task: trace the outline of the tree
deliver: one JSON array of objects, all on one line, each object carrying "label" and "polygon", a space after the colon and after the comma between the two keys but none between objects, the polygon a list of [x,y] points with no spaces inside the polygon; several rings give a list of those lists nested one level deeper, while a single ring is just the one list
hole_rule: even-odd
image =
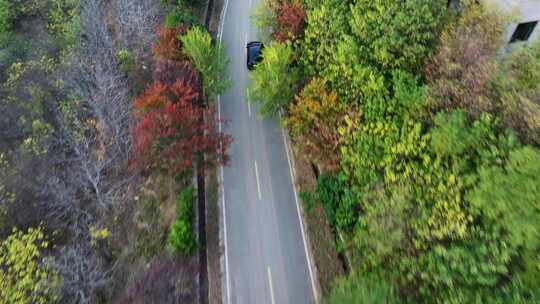
[{"label": "tree", "polygon": [[493,101],[495,105],[495,112],[506,125],[516,131],[522,141],[529,144],[540,145],[540,41],[523,48],[519,48],[513,52],[500,63],[500,67],[490,85]]},{"label": "tree", "polygon": [[[135,165],[140,168],[152,168],[164,170],[174,173],[182,173],[191,168],[194,161],[195,153],[205,152],[205,165],[210,165],[227,162],[228,158],[226,152],[231,139],[221,133],[215,133],[213,128],[216,124],[212,108],[203,108],[196,105],[195,100],[198,95],[184,83],[179,80],[169,87],[163,84],[157,84],[150,89],[155,88],[155,92],[145,93],[146,99],[138,100],[138,106],[141,110],[140,117],[134,129],[134,145],[133,160]],[[201,121],[203,114],[206,119]]]},{"label": "tree", "polygon": [[320,73],[332,62],[335,52],[335,46],[342,39],[344,35],[350,33],[347,17],[350,13],[347,2],[339,0],[326,0],[322,1],[306,1],[307,14],[306,15],[306,26],[304,32],[304,37],[301,50],[302,54],[299,59],[305,71],[308,76],[322,76]]},{"label": "tree", "polygon": [[219,43],[212,45],[212,39],[209,33],[196,25],[186,33],[179,37],[183,44],[183,50],[190,59],[195,67],[201,75],[204,92],[203,95],[208,98],[221,94],[229,85],[229,81],[225,76],[228,61],[224,53],[223,46]]},{"label": "tree", "polygon": [[273,39],[279,42],[284,42],[288,40],[293,40],[297,38],[301,33],[303,29],[304,21],[306,14],[305,10],[302,6],[300,1],[294,1],[282,0],[276,13],[277,27],[272,34]]},{"label": "tree", "polygon": [[150,0],[119,0],[112,3],[115,15],[114,21],[116,22],[116,27],[118,36],[118,40],[123,49],[127,49],[133,54],[137,61],[148,55],[147,53],[155,39],[155,30],[158,26],[160,18],[160,3]]},{"label": "tree", "polygon": [[540,198],[540,150],[530,147],[524,147],[511,152],[508,162],[504,167],[494,166],[480,168],[478,184],[466,195],[465,199],[470,202],[473,213],[477,216],[496,233],[506,247],[513,251],[512,261],[521,267],[516,267],[513,279],[521,283],[521,294],[531,293],[540,298],[540,284],[537,279],[540,274],[540,257],[538,253],[540,249]]},{"label": "tree", "polygon": [[360,46],[360,52],[365,56],[364,62],[378,67],[383,70],[394,69],[401,69],[411,72],[415,72],[421,68],[424,61],[430,54],[444,16],[447,1],[437,0],[411,0],[399,1],[377,0],[359,0],[351,8],[350,27]]},{"label": "tree", "polygon": [[180,61],[185,58],[182,42],[179,37],[184,34],[189,30],[184,25],[179,25],[175,27],[160,27],[158,30],[158,40],[154,45],[152,49],[155,56],[159,59],[167,59],[176,61]]},{"label": "tree", "polygon": [[33,303],[44,304],[58,299],[57,288],[59,281],[58,276],[43,259],[40,251],[48,248],[49,244],[45,237],[41,228],[31,228],[26,232],[14,230],[12,234],[0,244],[0,303],[27,304]]},{"label": "tree", "polygon": [[277,26],[276,13],[277,9],[279,6],[279,0],[264,0],[259,2],[252,14],[251,17],[253,23],[259,30],[259,35],[263,37],[260,39],[266,43],[271,37],[271,35]]},{"label": "tree", "polygon": [[537,224],[540,220],[540,181],[537,177],[540,173],[540,151],[530,147],[524,147],[511,152],[508,162],[504,168],[497,166],[480,168],[479,175],[480,180],[477,186],[467,194],[466,198],[475,212],[489,223],[501,230],[508,245],[514,248],[536,251],[540,246],[540,228]]},{"label": "tree", "polygon": [[109,275],[111,271],[104,271],[102,263],[92,248],[89,248],[88,244],[84,244],[85,240],[79,244],[69,247],[62,247],[60,251],[61,252],[57,258],[52,264],[54,268],[62,277],[61,289],[62,293],[61,301],[67,303],[73,303],[88,304],[97,302],[99,292],[110,283]]},{"label": "tree", "polygon": [[182,61],[178,61],[170,60],[164,59],[166,60],[160,60],[155,64],[154,71],[153,79],[157,82],[166,84],[171,85],[178,80],[180,80],[183,82],[196,89],[200,95],[202,89],[201,86],[199,74],[191,62],[187,60]]},{"label": "tree", "polygon": [[339,149],[341,141],[341,137],[338,130],[345,125],[345,120],[356,120],[354,110],[339,100],[337,94],[327,89],[326,82],[318,77],[310,81],[306,87],[301,91],[300,95],[295,97],[295,102],[291,103],[288,113],[285,119],[285,124],[290,130],[293,137],[298,140],[304,147],[304,151],[317,163],[322,164],[325,169],[331,170],[335,170],[339,163]]},{"label": "tree", "polygon": [[427,61],[425,72],[429,86],[429,95],[431,106],[434,111],[451,108],[462,107],[470,114],[476,118],[483,111],[493,110],[494,106],[489,96],[490,79],[497,70],[496,54],[503,43],[502,37],[505,26],[505,18],[493,10],[475,3],[465,5],[459,17],[454,21],[449,23],[442,33],[435,55]]},{"label": "tree", "polygon": [[176,102],[181,99],[185,101],[185,103],[196,103],[199,97],[199,94],[195,88],[190,84],[178,79],[177,78],[174,82],[169,84],[160,82],[155,82],[144,91],[134,102],[136,108],[144,112],[147,112],[156,109],[161,109],[171,102]]},{"label": "tree", "polygon": [[257,102],[261,104],[260,113],[266,116],[274,116],[278,114],[280,110],[287,106],[292,100],[296,91],[297,83],[299,79],[299,69],[291,65],[293,59],[293,51],[291,46],[287,44],[273,43],[263,49],[262,54],[264,60],[256,65],[255,69],[251,74],[251,82],[248,90],[249,102]]}]

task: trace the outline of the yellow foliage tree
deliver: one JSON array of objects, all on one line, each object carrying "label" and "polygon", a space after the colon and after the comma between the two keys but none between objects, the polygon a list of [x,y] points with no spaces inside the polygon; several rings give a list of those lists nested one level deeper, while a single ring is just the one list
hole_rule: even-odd
[{"label": "yellow foliage tree", "polygon": [[59,277],[41,258],[40,251],[47,248],[49,244],[45,239],[43,232],[41,228],[30,228],[26,233],[15,230],[0,245],[0,304],[31,304],[55,303],[58,299],[57,287],[59,286]]}]

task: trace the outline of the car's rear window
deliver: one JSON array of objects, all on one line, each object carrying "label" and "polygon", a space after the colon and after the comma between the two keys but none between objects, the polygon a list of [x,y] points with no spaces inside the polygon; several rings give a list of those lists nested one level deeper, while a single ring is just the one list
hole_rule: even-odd
[{"label": "car's rear window", "polygon": [[249,48],[249,57],[254,60],[259,56],[260,49],[261,48],[257,46],[253,46]]}]

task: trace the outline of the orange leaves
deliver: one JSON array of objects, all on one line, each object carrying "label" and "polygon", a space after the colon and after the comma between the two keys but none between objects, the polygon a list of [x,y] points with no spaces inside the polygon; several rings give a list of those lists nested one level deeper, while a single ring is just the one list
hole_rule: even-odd
[{"label": "orange leaves", "polygon": [[135,106],[138,110],[147,111],[154,109],[162,108],[169,103],[182,101],[184,100],[192,103],[198,99],[199,95],[198,90],[191,85],[179,79],[171,85],[157,81],[145,90],[142,95],[135,100]]},{"label": "orange leaves", "polygon": [[180,40],[178,37],[187,32],[187,27],[183,26],[178,26],[173,28],[166,27],[162,27],[158,29],[158,39],[157,43],[153,47],[153,51],[156,58],[160,59],[181,60],[185,58],[182,52],[182,45]]},{"label": "orange leaves", "polygon": [[157,108],[165,104],[167,100],[166,93],[167,87],[162,83],[156,82],[151,86],[144,91],[142,95],[138,97],[135,101],[135,107],[138,109],[147,110],[153,108]]},{"label": "orange leaves", "polygon": [[325,169],[330,170],[337,168],[339,161],[338,157],[341,140],[338,131],[340,127],[344,126],[344,122],[347,117],[353,118],[355,111],[345,104],[340,102],[336,93],[331,91],[327,90],[325,81],[321,79],[313,79],[310,82],[295,99],[295,103],[291,104],[288,115],[285,120],[285,124],[291,131],[292,136],[301,142],[305,150],[313,159],[321,164]]}]

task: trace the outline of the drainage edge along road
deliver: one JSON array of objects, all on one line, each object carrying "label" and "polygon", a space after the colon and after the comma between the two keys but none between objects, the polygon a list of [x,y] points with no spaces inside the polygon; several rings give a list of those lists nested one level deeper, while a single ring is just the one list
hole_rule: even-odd
[{"label": "drainage edge along road", "polygon": [[[197,156],[197,178],[196,176],[197,184],[198,212],[198,223],[199,249],[199,300],[201,304],[209,303],[208,263],[206,225],[207,212],[206,203],[206,196],[204,158],[205,157],[204,153],[200,153]],[[214,2],[214,0],[208,0],[206,5],[204,8],[203,18],[205,26],[210,33],[213,33],[210,29],[210,22],[212,17]],[[204,113],[200,120],[202,124],[205,118]],[[206,97],[204,97],[203,106],[207,103]]]}]

